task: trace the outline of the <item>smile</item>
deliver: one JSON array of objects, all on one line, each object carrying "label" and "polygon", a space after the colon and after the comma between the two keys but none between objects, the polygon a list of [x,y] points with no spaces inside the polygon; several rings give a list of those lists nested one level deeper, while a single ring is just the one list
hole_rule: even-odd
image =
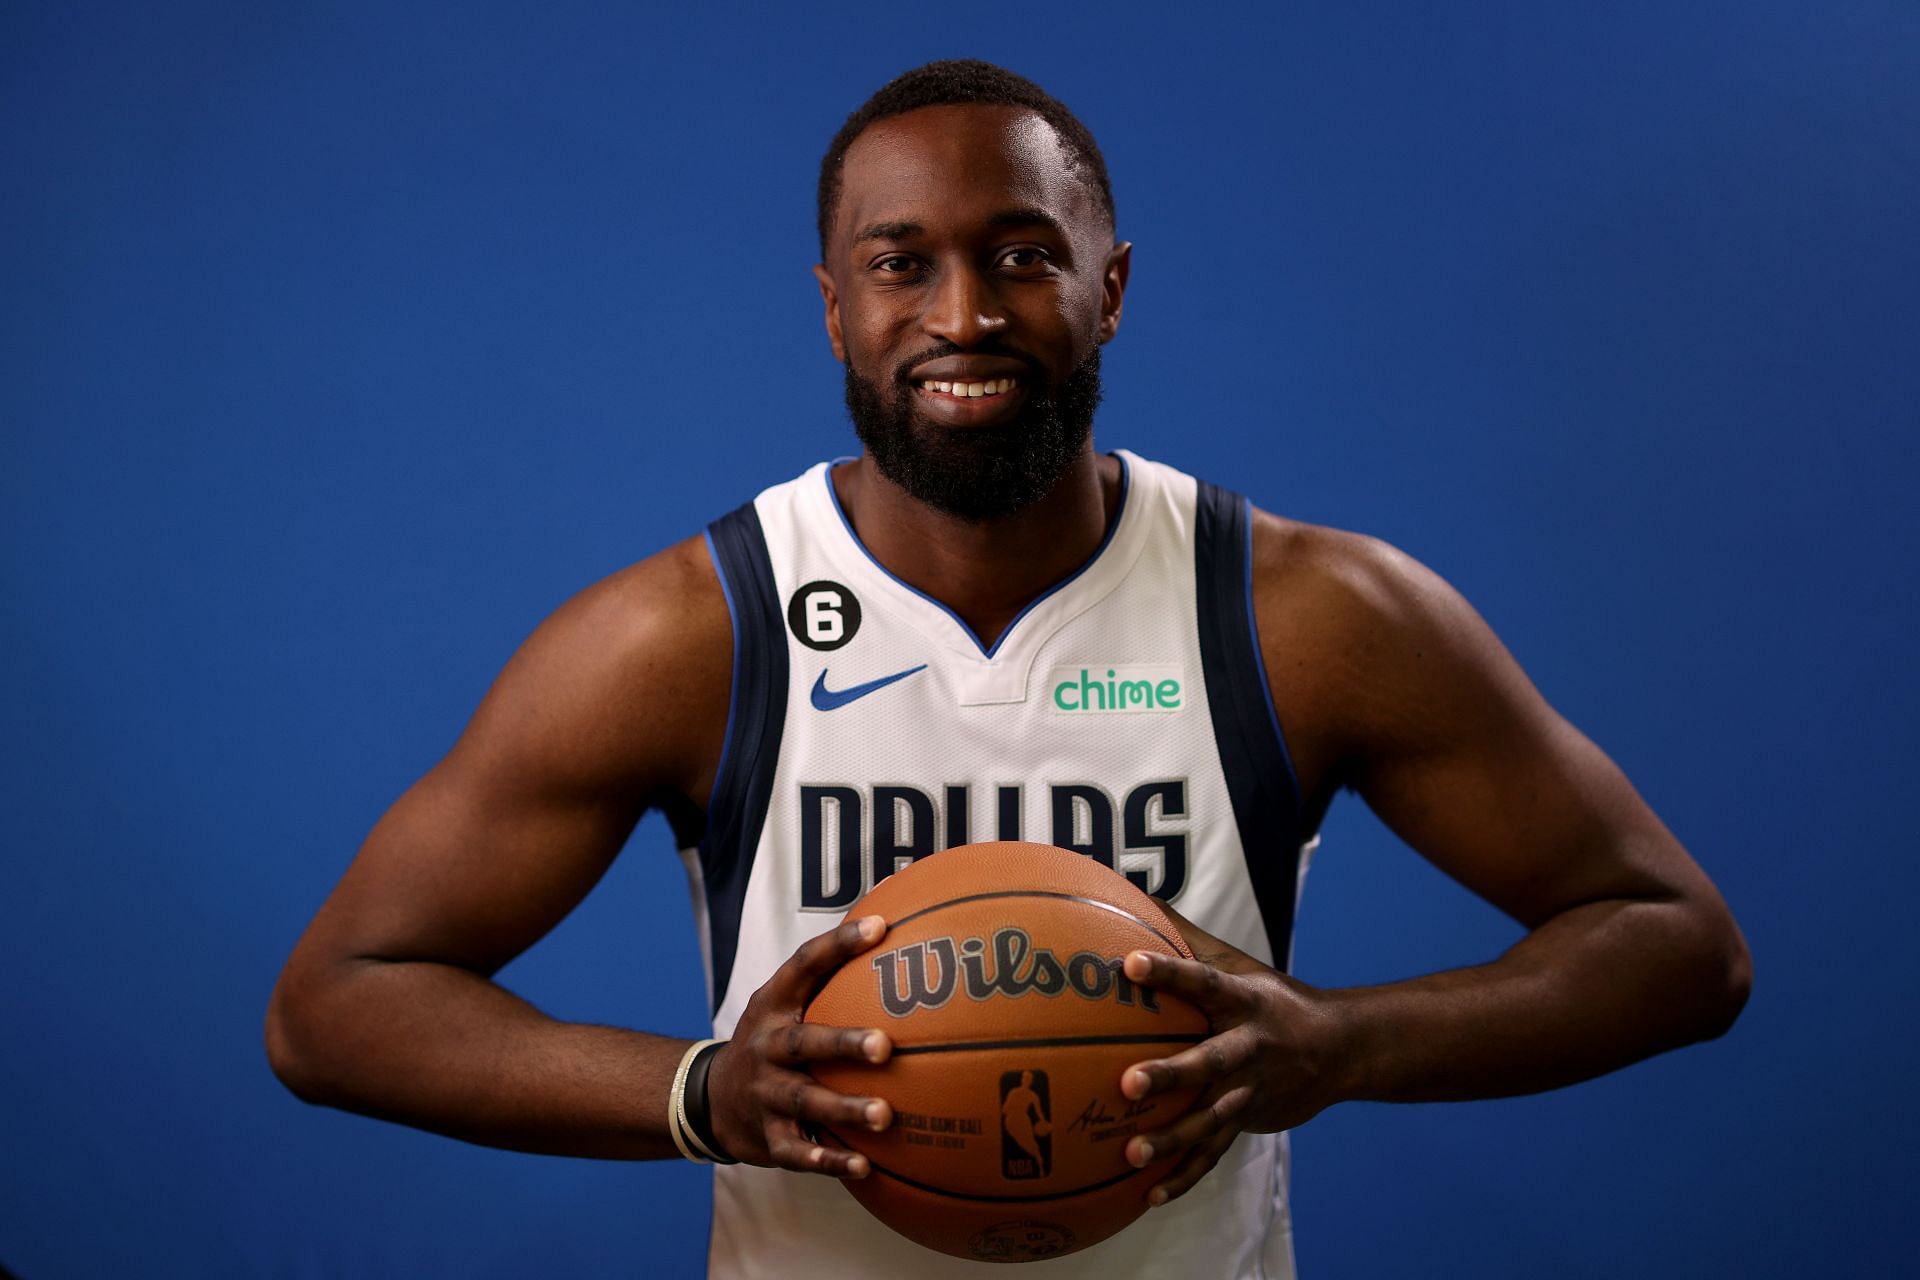
[{"label": "smile", "polygon": [[983,398],[997,396],[1011,391],[1018,383],[1014,378],[1004,378],[991,380],[967,382],[955,381],[921,380],[916,383],[917,387],[925,392],[956,398]]}]

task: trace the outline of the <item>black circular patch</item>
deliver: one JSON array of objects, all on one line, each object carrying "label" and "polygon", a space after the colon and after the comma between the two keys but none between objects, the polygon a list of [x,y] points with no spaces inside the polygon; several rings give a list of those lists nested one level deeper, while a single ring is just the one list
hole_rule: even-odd
[{"label": "black circular patch", "polygon": [[836,650],[848,643],[858,631],[861,620],[861,607],[849,588],[829,580],[816,580],[799,587],[791,597],[787,614],[790,630],[802,644],[819,651]]}]

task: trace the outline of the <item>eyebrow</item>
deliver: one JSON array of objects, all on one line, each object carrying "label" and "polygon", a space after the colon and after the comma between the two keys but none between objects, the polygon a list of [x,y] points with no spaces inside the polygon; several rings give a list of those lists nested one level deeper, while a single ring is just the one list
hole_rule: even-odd
[{"label": "eyebrow", "polygon": [[[996,229],[1039,225],[1065,239],[1066,230],[1055,217],[1037,208],[1017,208],[1001,211],[989,216],[987,225]],[[900,241],[924,234],[926,228],[920,223],[902,220],[871,223],[857,233],[854,240],[855,246],[870,241]]]},{"label": "eyebrow", "polygon": [[1063,238],[1067,238],[1066,230],[1055,217],[1038,208],[1020,208],[999,212],[988,218],[989,225],[998,228],[1007,228],[1038,225],[1044,227]]},{"label": "eyebrow", "polygon": [[920,224],[908,221],[874,222],[858,232],[854,241],[856,245],[872,240],[896,241],[906,239],[924,232],[924,227]]}]

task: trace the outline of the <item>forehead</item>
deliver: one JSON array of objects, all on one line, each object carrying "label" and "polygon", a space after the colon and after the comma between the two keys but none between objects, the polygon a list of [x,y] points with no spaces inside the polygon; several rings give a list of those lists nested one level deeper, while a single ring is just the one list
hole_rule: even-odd
[{"label": "forehead", "polygon": [[846,153],[833,233],[835,245],[844,249],[853,229],[879,222],[915,223],[932,230],[958,230],[1009,209],[1028,208],[1044,211],[1077,234],[1102,222],[1089,187],[1070,167],[1067,154],[1050,124],[1025,108],[973,104],[927,107],[875,122],[857,137]]}]

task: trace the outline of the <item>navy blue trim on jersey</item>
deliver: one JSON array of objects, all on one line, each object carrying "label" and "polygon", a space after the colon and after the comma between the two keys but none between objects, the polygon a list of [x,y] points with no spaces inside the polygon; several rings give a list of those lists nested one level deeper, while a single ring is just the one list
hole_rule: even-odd
[{"label": "navy blue trim on jersey", "polygon": [[785,718],[789,675],[785,625],[764,532],[752,502],[711,523],[705,537],[730,610],[733,639],[732,675],[726,737],[708,805],[706,829],[698,851],[705,893],[712,972],[712,1005],[716,1012],[725,998],[737,950],[743,905],[760,836],[766,820]]},{"label": "navy blue trim on jersey", "polygon": [[1250,502],[1243,498],[1239,503],[1246,512],[1243,555],[1244,564],[1243,585],[1245,628],[1256,668],[1257,683],[1273,735],[1285,763],[1285,774],[1293,799],[1296,825],[1304,803],[1295,770],[1272,696],[1272,688],[1257,630],[1254,600],[1254,584],[1253,523]]},{"label": "navy blue trim on jersey", "polygon": [[832,481],[832,465],[823,474],[830,500],[850,539],[883,574],[907,591],[934,605],[947,614],[974,643],[986,658],[991,659],[1024,618],[1043,602],[1075,581],[1096,563],[1112,541],[1125,516],[1130,488],[1130,471],[1124,456],[1114,454],[1121,467],[1121,489],[1114,516],[1097,547],[1083,564],[1028,603],[1007,625],[990,646],[983,641],[962,618],[943,602],[898,578],[861,541],[841,505]]},{"label": "navy blue trim on jersey", "polygon": [[1244,498],[1201,480],[1197,492],[1195,566],[1200,653],[1217,750],[1226,781],[1250,878],[1277,969],[1289,965],[1302,833],[1299,788],[1275,712],[1255,626],[1252,596],[1251,508]]}]

